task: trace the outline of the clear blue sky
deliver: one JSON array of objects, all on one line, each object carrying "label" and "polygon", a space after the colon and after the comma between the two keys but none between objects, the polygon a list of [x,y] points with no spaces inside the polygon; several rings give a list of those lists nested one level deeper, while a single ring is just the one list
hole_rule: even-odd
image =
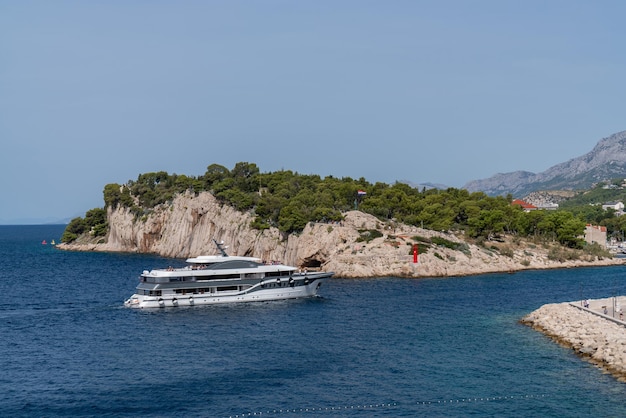
[{"label": "clear blue sky", "polygon": [[151,170],[200,176],[212,162],[231,168],[239,161],[255,162],[262,172],[286,169],[305,174],[343,176],[392,183],[397,180],[440,183],[454,187],[501,172],[520,170],[538,172],[590,151],[601,138],[626,129],[624,114],[626,99],[626,1],[547,1],[543,0],[443,1],[321,1],[207,1],[129,1],[0,0],[0,223],[34,222],[83,216],[87,209],[103,206],[102,190],[107,183],[123,183]]}]

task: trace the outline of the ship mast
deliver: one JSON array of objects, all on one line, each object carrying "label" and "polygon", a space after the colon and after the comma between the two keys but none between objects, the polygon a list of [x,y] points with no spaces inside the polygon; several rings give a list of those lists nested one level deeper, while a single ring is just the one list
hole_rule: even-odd
[{"label": "ship mast", "polygon": [[224,246],[224,245],[223,241],[219,243],[214,239],[213,240],[214,242],[223,257],[228,257],[228,255],[225,250],[226,250],[227,246]]}]

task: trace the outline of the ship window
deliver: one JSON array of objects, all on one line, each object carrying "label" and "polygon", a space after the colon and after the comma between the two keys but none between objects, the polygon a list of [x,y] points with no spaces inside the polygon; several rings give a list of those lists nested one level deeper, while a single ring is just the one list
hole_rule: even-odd
[{"label": "ship window", "polygon": [[162,293],[161,290],[150,290],[149,293],[150,296],[161,296]]},{"label": "ship window", "polygon": [[223,291],[234,291],[238,290],[238,286],[224,286],[220,287],[217,287],[217,290],[218,292]]},{"label": "ship window", "polygon": [[220,278],[231,279],[237,279],[241,278],[241,275],[239,274],[230,274],[226,275],[220,275]]}]

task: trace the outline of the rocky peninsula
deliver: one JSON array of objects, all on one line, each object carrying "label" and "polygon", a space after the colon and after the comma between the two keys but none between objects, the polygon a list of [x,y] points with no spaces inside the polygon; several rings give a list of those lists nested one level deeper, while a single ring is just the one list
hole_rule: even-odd
[{"label": "rocky peninsula", "polygon": [[620,313],[626,302],[625,296],[593,300],[587,302],[581,301],[565,303],[549,304],[543,306],[523,318],[521,322],[547,335],[557,342],[573,350],[580,356],[610,373],[619,380],[626,382],[626,323]]},{"label": "rocky peninsula", "polygon": [[[178,194],[171,203],[158,206],[150,214],[138,218],[126,208],[107,209],[108,235],[104,238],[82,238],[70,244],[60,244],[59,248],[67,250],[152,253],[174,258],[185,258],[202,254],[215,254],[213,238],[223,241],[228,245],[230,254],[255,256],[268,261],[278,261],[303,268],[335,271],[335,277],[346,278],[379,277],[389,276],[414,278],[423,277],[446,277],[498,272],[512,272],[521,270],[600,266],[623,264],[623,260],[582,254],[576,257],[555,256],[557,248],[509,237],[505,240],[477,245],[469,242],[461,235],[424,229],[391,221],[385,222],[359,211],[345,212],[343,221],[331,223],[309,223],[301,233],[284,236],[275,227],[260,231],[249,227],[253,217],[251,213],[243,213],[219,202],[208,192]],[[414,263],[413,246],[417,244],[418,262]],[[442,241],[454,245],[441,245]]]}]

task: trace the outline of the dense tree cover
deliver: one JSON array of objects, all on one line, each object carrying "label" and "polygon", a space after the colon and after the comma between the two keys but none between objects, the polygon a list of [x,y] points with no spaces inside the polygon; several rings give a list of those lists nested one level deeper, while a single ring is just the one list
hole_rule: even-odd
[{"label": "dense tree cover", "polygon": [[84,218],[79,217],[72,219],[66,228],[61,238],[61,242],[70,242],[76,240],[81,235],[88,232],[92,236],[98,237],[99,236],[106,236],[108,226],[106,218],[106,210],[99,208],[88,210]]},{"label": "dense tree cover", "polygon": [[[490,197],[481,192],[471,193],[462,189],[449,188],[445,190],[419,190],[403,183],[370,183],[363,178],[357,180],[347,177],[339,179],[332,176],[305,175],[286,170],[262,174],[255,163],[238,162],[232,170],[217,164],[209,165],[203,176],[191,177],[163,172],[141,174],[136,181],[129,181],[126,185],[109,184],[104,187],[104,198],[106,207],[126,206],[138,217],[146,215],[157,205],[171,201],[177,193],[209,191],[219,200],[242,211],[251,211],[255,216],[251,226],[258,229],[276,227],[285,234],[301,231],[308,222],[333,222],[342,220],[342,212],[355,208],[371,214],[386,222],[396,221],[429,229],[462,231],[469,237],[489,240],[504,234],[540,237],[572,247],[581,246],[587,214],[570,210],[524,212],[519,206],[511,205],[512,197]],[[86,228],[77,220],[68,226],[67,233],[74,234]],[[358,195],[359,190],[366,191],[365,195]]]}]

